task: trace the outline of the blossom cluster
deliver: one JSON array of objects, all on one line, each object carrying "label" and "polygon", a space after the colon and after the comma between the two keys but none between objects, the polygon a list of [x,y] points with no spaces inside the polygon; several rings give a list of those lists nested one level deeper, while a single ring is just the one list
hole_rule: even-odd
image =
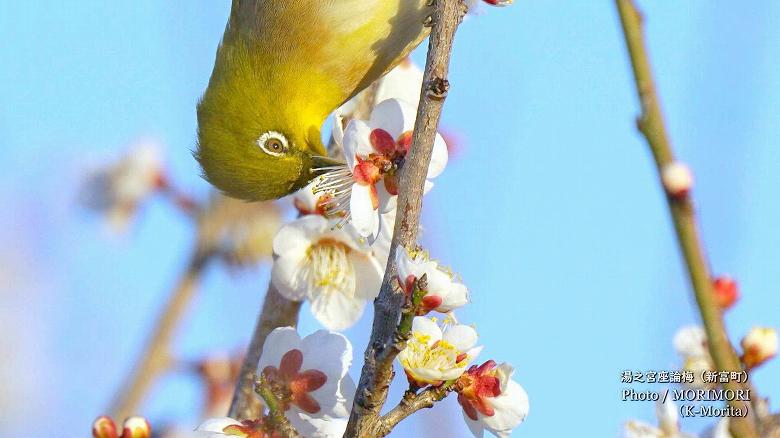
[{"label": "blossom cluster", "polygon": [[[456,393],[466,424],[476,437],[487,431],[504,438],[523,421],[528,412],[528,395],[513,378],[514,367],[487,359],[482,364],[474,363],[481,350],[475,327],[457,322],[454,312],[469,302],[469,291],[459,276],[420,247],[396,249],[394,259],[389,260],[401,171],[410,149],[417,105],[392,95],[403,90],[420,90],[422,73],[408,61],[386,76],[378,88],[378,103],[367,120],[349,119],[345,113],[336,113],[333,139],[346,163],[321,170],[323,174],[291,198],[299,217],[281,227],[273,240],[272,284],[281,295],[292,301],[307,301],[314,318],[326,328],[302,338],[293,327],[276,328],[266,339],[257,372],[257,393],[271,398],[268,416],[243,423],[230,418],[209,419],[197,430],[205,436],[273,437],[278,423],[270,412],[280,412],[303,437],[333,437],[343,435],[356,387],[348,373],[352,360],[352,344],[340,332],[354,325],[361,318],[367,303],[377,297],[388,265],[395,267],[393,281],[405,294],[404,318],[398,326],[405,336],[397,358],[413,389],[442,388]],[[445,139],[437,133],[427,177],[426,193],[434,187],[431,180],[442,174],[449,159]]]}]

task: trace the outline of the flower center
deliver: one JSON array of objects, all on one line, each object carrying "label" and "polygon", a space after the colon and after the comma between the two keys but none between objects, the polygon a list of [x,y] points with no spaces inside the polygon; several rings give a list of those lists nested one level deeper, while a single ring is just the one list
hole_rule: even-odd
[{"label": "flower center", "polygon": [[488,418],[496,414],[490,399],[501,395],[500,380],[496,375],[495,362],[490,360],[479,366],[473,366],[465,373],[460,377],[459,382],[463,389],[459,391],[458,398],[459,404],[463,407],[464,411],[471,419],[476,421],[478,418],[477,411]]},{"label": "flower center", "polygon": [[307,270],[304,276],[312,287],[346,294],[353,295],[355,290],[355,269],[349,257],[352,248],[341,242],[326,238],[319,241],[310,247],[307,252]]},{"label": "flower center", "polygon": [[418,368],[431,369],[439,371],[449,370],[461,366],[461,362],[467,359],[456,347],[445,341],[441,340],[436,342],[430,346],[426,343],[430,340],[430,336],[415,333],[408,343],[406,348],[409,349],[409,354],[405,356],[404,361],[405,368],[410,369]]},{"label": "flower center", "polygon": [[288,410],[291,404],[295,405],[309,414],[314,414],[320,411],[320,405],[309,393],[318,389],[326,383],[327,377],[323,372],[315,369],[301,371],[303,352],[294,348],[283,355],[279,367],[269,366],[265,367],[262,372],[266,382],[277,396],[281,396],[281,400],[284,404],[284,410]]}]

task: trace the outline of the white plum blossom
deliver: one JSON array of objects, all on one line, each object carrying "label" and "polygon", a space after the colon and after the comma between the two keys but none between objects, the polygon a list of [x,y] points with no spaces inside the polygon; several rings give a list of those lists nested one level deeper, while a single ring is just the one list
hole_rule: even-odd
[{"label": "white plum blossom", "polygon": [[[400,171],[410,147],[416,114],[414,105],[399,99],[389,99],[380,103],[374,108],[368,121],[351,120],[342,135],[340,129],[341,121],[337,119],[334,131],[334,139],[342,144],[347,168],[333,168],[317,179],[317,190],[331,194],[332,198],[328,204],[328,213],[333,215],[348,210],[348,217],[362,236],[375,239],[380,229],[380,215],[394,209],[396,205]],[[437,133],[427,176],[429,180],[439,175],[444,169],[448,160],[447,146],[443,138]],[[426,181],[426,191],[432,187],[432,182]]]},{"label": "white plum blossom", "polygon": [[272,282],[282,296],[293,301],[310,300],[312,314],[327,328],[334,330],[342,330],[351,326],[360,318],[368,301],[376,297],[380,288],[384,269],[372,250],[349,224],[339,225],[337,220],[329,219],[319,215],[312,214],[300,218],[282,227],[274,238],[273,245],[275,259],[272,270]]},{"label": "white plum blossom", "polygon": [[386,100],[396,98],[407,102],[413,105],[415,112],[418,106],[424,77],[423,72],[411,59],[407,58],[383,77],[379,83],[376,91],[375,102],[382,102]]},{"label": "white plum blossom", "polygon": [[469,364],[481,351],[482,347],[475,347],[478,337],[474,328],[448,321],[444,322],[444,330],[440,327],[436,320],[418,316],[413,320],[410,338],[405,349],[399,353],[398,359],[405,371],[409,381],[420,387],[431,385],[437,386],[446,381],[458,378],[465,372]]},{"label": "white plum blossom", "polygon": [[713,426],[704,431],[700,438],[733,438],[729,431],[729,417],[723,417]]},{"label": "white plum blossom", "polygon": [[463,409],[464,420],[475,437],[482,438],[485,430],[500,438],[508,437],[511,431],[523,422],[529,411],[529,402],[527,393],[518,383],[511,379],[514,372],[513,367],[505,362],[497,367],[494,361],[490,360],[479,366],[474,365],[460,377],[459,382],[461,388],[458,392],[458,401]]},{"label": "white plum blossom", "polygon": [[301,339],[296,330],[290,327],[276,328],[266,339],[256,372],[271,386],[282,389],[284,396],[280,401],[287,417],[294,424],[300,424],[303,414],[307,418],[328,419],[348,417],[351,408],[354,385],[347,373],[352,360],[352,346],[348,339],[339,333],[322,330],[317,331]]},{"label": "white plum blossom", "polygon": [[397,248],[396,259],[399,280],[406,293],[410,294],[415,280],[427,275],[427,291],[422,301],[419,314],[426,314],[433,310],[443,313],[447,313],[468,303],[468,289],[460,282],[456,280],[452,272],[441,267],[435,260],[431,260],[424,251],[410,251],[405,248]]},{"label": "white plum blossom", "polygon": [[678,354],[682,356],[700,356],[709,355],[707,344],[707,338],[703,327],[695,325],[680,328],[675,334],[673,340],[674,347]]},{"label": "white plum blossom", "polygon": [[710,355],[707,345],[707,338],[704,329],[700,326],[687,326],[678,330],[673,339],[674,348],[681,357],[683,361],[683,370],[692,372],[694,377],[694,381],[684,383],[688,386],[695,388],[705,388],[713,385],[702,380],[702,372],[715,370],[714,362]]},{"label": "white plum blossom", "polygon": [[[396,98],[404,100],[414,105],[415,109],[419,102],[423,80],[423,71],[408,57],[377,81],[375,89],[367,89],[348,101],[334,112],[335,120],[344,115],[348,120],[358,107],[362,99],[369,98],[374,102],[378,103],[388,99]],[[334,125],[334,139],[338,144],[342,144],[335,130],[339,127]],[[373,92],[373,96],[367,95]],[[340,133],[343,135],[343,128]]]}]

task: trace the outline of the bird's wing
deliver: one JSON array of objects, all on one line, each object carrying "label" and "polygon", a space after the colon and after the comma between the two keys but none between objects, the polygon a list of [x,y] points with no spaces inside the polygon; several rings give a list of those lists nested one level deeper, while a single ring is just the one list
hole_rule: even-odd
[{"label": "bird's wing", "polygon": [[262,53],[270,64],[298,64],[303,76],[309,71],[332,78],[338,82],[345,93],[345,100],[357,93],[396,65],[425,38],[428,29],[422,24],[430,9],[425,0],[233,0],[233,6],[226,36],[241,35],[259,45],[258,53]]}]

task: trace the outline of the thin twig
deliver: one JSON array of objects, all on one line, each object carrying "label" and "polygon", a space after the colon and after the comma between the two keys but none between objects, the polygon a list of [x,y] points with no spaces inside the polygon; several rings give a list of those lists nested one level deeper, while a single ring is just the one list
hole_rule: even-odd
[{"label": "thin twig", "polygon": [[454,381],[449,381],[437,387],[431,387],[419,393],[407,391],[398,406],[393,409],[381,418],[378,426],[379,436],[384,436],[388,435],[396,425],[406,418],[422,409],[433,407],[435,403],[444,399],[448,394],[454,390]]},{"label": "thin twig", "polygon": [[264,377],[260,373],[254,383],[257,394],[261,396],[263,400],[269,409],[268,417],[273,424],[275,432],[279,432],[284,438],[301,438],[301,436],[285,415],[284,409],[280,406],[281,402],[270,386],[266,384]]},{"label": "thin twig", "polygon": [[[706,333],[710,352],[717,369],[723,371],[741,371],[742,367],[733,347],[728,338],[721,312],[715,301],[712,280],[708,267],[703,246],[698,234],[694,215],[695,209],[691,196],[667,196],[668,204],[675,228],[678,242],[682,252]],[[649,59],[644,41],[642,26],[642,16],[632,0],[616,0],[625,38],[631,61],[642,112],[637,123],[651,150],[660,176],[664,167],[674,162],[674,155],[663,120],[660,102],[655,90]],[[756,427],[751,412],[750,416],[744,418],[738,417],[731,418],[730,429],[732,435],[738,438],[747,437],[757,437]],[[748,403],[738,400],[729,401],[729,405],[737,409],[747,412]],[[746,386],[737,382],[730,382],[723,385],[728,389],[746,389]]]},{"label": "thin twig", "polygon": [[260,358],[265,340],[269,333],[278,327],[293,326],[297,325],[301,303],[289,300],[280,295],[270,281],[261,311],[256,324],[251,341],[243,361],[240,373],[229,412],[229,416],[238,420],[252,420],[260,418],[263,413],[263,407],[254,390],[256,368]]},{"label": "thin twig", "polygon": [[385,402],[389,386],[393,376],[392,364],[397,353],[395,337],[405,296],[402,291],[393,285],[396,274],[395,253],[398,247],[412,247],[416,242],[424,185],[443,104],[448,91],[447,74],[454,35],[465,12],[465,4],[460,0],[437,0],[433,17],[433,24],[424,76],[426,80],[422,89],[415,127],[412,146],[406,160],[401,178],[393,240],[390,248],[388,263],[380,293],[374,304],[374,320],[371,337],[365,353],[365,360],[345,437],[375,437],[379,431],[381,421],[379,414]]},{"label": "thin twig", "polygon": [[176,329],[197,289],[197,285],[207,264],[212,258],[212,253],[197,250],[192,257],[187,268],[184,272],[173,290],[168,302],[159,319],[153,332],[144,349],[139,362],[116,395],[110,410],[114,418],[120,419],[139,414],[138,409],[156,380],[167,371],[173,362],[171,355],[171,343]]}]

